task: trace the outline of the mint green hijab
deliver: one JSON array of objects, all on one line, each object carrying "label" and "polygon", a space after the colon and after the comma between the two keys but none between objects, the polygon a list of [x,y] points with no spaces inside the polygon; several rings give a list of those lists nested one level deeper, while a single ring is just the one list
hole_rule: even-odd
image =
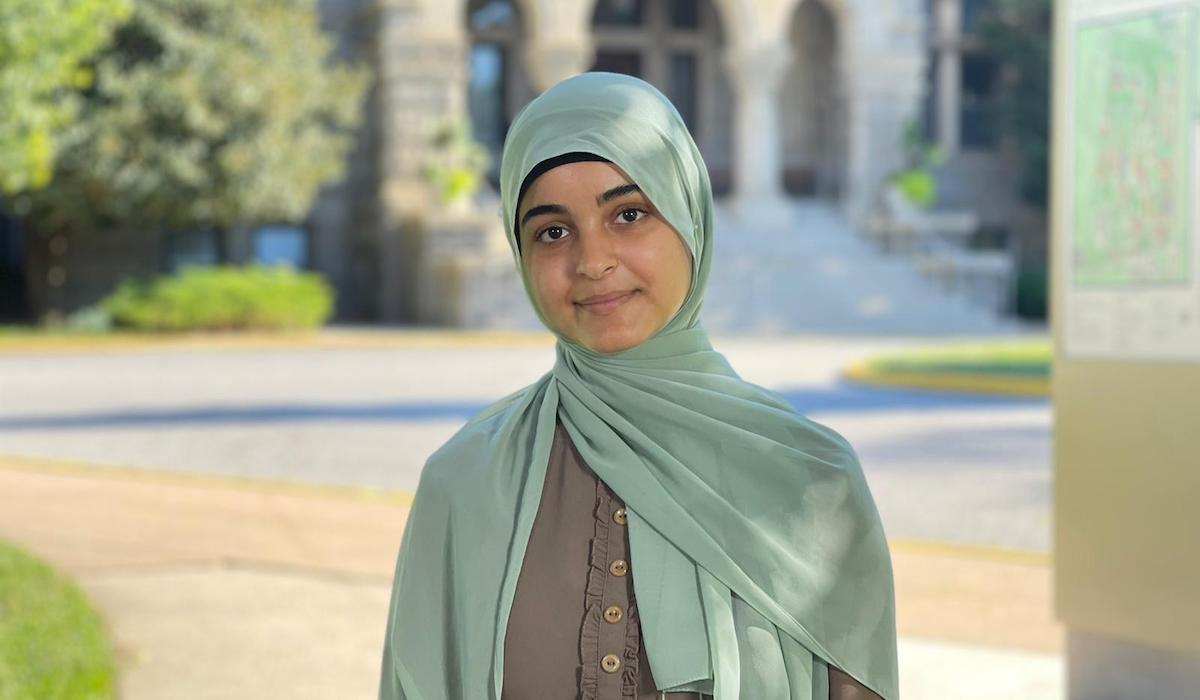
[{"label": "mint green hijab", "polygon": [[894,592],[890,558],[880,519],[854,451],[841,435],[796,413],[781,397],[741,379],[710,343],[698,320],[714,251],[711,185],[700,154],[676,110],[659,91],[635,77],[589,72],[561,82],[529,104],[515,120],[505,141],[501,172],[502,213],[517,264],[521,268],[514,226],[519,185],[540,161],[566,153],[587,151],[619,165],[674,227],[693,254],[693,287],[677,315],[653,337],[626,351],[598,354],[559,335],[555,367],[532,385],[499,401],[471,420],[428,460],[423,471],[397,560],[384,652],[380,700],[500,699],[504,642],[516,585],[542,490],[556,419],[561,420],[586,463],[625,501],[636,599],[651,670],[661,689],[712,693],[717,700],[826,700],[828,665],[835,665],[887,700],[898,698]]}]

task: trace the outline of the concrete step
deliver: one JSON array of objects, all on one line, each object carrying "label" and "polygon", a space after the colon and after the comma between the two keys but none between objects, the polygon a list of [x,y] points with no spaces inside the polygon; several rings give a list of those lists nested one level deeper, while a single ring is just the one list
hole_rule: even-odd
[{"label": "concrete step", "polygon": [[[1001,317],[939,287],[917,270],[913,261],[882,254],[845,220],[844,216],[830,204],[817,201],[792,201],[783,209],[773,212],[766,223],[748,223],[721,206],[716,210],[716,252],[702,319],[709,332],[729,334],[826,333],[865,335],[986,335],[1019,333],[1029,329],[1015,319]],[[463,326],[470,328],[533,330],[542,328],[506,255],[476,269],[465,279]]]},{"label": "concrete step", "polygon": [[744,221],[723,207],[718,207],[715,263],[707,294],[704,321],[708,330],[718,333],[820,332],[877,335],[917,334],[921,335],[996,334],[1019,332],[1025,328],[1016,319],[1003,318],[960,297],[945,292],[919,272],[909,260],[884,255],[854,229],[832,205],[817,201],[794,201],[766,223]]}]

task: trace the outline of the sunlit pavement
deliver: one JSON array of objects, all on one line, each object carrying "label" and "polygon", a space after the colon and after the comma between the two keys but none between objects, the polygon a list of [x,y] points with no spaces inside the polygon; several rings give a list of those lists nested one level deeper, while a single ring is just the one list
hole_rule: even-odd
[{"label": "sunlit pavement", "polygon": [[[286,697],[296,700],[375,698],[392,567],[409,505],[406,498],[335,487],[312,487],[24,459],[0,459],[0,537],[30,549],[76,579],[103,613],[116,650],[122,700],[233,700]],[[1052,620],[1048,561],[1036,556],[925,544],[893,543],[902,696],[910,700],[1062,700],[1061,626]]]}]

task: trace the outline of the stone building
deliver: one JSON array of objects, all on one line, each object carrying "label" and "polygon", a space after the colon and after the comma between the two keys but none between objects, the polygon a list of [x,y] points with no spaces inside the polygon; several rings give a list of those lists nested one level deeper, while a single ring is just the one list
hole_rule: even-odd
[{"label": "stone building", "polygon": [[[365,124],[345,181],[327,189],[305,224],[290,231],[273,228],[265,245],[262,230],[235,231],[230,241],[207,240],[194,232],[140,241],[143,273],[172,268],[182,259],[240,262],[274,255],[323,272],[339,290],[338,317],[350,321],[477,323],[435,308],[437,299],[490,275],[505,275],[489,261],[511,268],[495,216],[495,195],[484,190],[469,211],[446,215],[422,177],[430,131],[455,119],[470,120],[475,138],[493,155],[490,189],[495,187],[500,150],[508,124],[531,98],[564,77],[591,69],[636,74],[661,88],[683,114],[708,164],[721,209],[745,226],[774,219],[797,199],[819,202],[835,209],[852,228],[866,227],[877,207],[887,177],[903,165],[905,127],[914,123],[952,156],[948,191],[954,206],[986,209],[1002,225],[1019,207],[998,193],[997,178],[1011,178],[996,150],[988,106],[996,69],[970,40],[970,26],[989,3],[985,0],[322,0],[325,27],[340,38],[343,52],[373,65],[377,78],[367,103]],[[67,308],[90,302],[104,285],[65,294]],[[439,254],[458,258],[457,269],[439,267]],[[89,266],[88,250],[74,250],[80,265]]]},{"label": "stone building", "polygon": [[865,217],[882,180],[902,162],[901,139],[906,122],[919,118],[927,56],[926,13],[917,0],[459,0],[438,3],[409,0],[382,0],[376,7],[379,68],[380,168],[386,210],[404,209],[424,202],[417,176],[419,143],[430,123],[450,115],[470,114],[477,138],[498,157],[506,126],[529,99],[564,77],[587,70],[606,70],[636,74],[661,88],[684,115],[709,166],[716,191],[731,209],[769,211],[789,197],[816,196],[834,199],[853,220]]}]

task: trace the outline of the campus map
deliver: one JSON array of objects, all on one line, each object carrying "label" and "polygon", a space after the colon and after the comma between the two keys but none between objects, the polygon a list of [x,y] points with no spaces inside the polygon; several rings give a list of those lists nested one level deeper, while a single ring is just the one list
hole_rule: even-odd
[{"label": "campus map", "polygon": [[1070,355],[1120,358],[1200,360],[1200,116],[1200,2],[1136,0],[1072,0],[1068,45],[1058,56],[1068,61],[1066,142],[1058,153],[1065,155],[1066,191],[1059,274],[1065,275],[1066,349]]},{"label": "campus map", "polygon": [[1193,70],[1196,44],[1193,12],[1187,8],[1086,25],[1076,35],[1075,130],[1075,213],[1072,252],[1076,286],[1122,286],[1187,282],[1191,261],[1191,179]]}]

